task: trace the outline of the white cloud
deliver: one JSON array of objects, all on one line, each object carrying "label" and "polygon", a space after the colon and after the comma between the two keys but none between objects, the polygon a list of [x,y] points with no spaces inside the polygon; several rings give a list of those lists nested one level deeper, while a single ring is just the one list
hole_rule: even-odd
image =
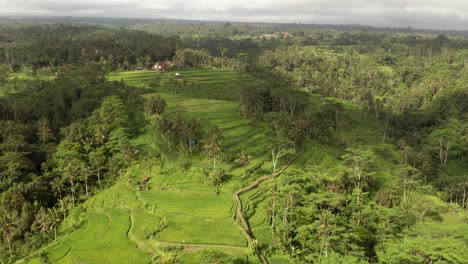
[{"label": "white cloud", "polygon": [[343,24],[348,23],[381,26],[410,26],[422,28],[457,29],[468,30],[468,0],[447,0],[442,2],[438,0],[300,0],[158,0],[92,0],[88,1],[68,0],[0,0],[0,14],[31,15],[31,14],[54,15],[94,16],[137,17],[155,18],[162,17],[204,20],[286,22],[317,23]]}]

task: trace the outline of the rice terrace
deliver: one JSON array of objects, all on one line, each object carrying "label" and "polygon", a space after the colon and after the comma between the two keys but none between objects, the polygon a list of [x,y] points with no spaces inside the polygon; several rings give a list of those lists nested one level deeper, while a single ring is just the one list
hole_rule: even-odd
[{"label": "rice terrace", "polygon": [[[188,264],[423,263],[465,263],[468,259],[468,158],[468,36],[466,31],[341,25],[200,21],[161,19],[85,17],[52,17],[2,18],[0,6],[0,264],[23,263],[68,263],[72,264],[129,263]],[[98,7],[83,12],[95,13]]]},{"label": "rice terrace", "polygon": [[[177,87],[169,87],[168,76],[162,76],[162,85],[157,90],[175,92],[176,94],[160,93],[170,106],[181,107],[195,117],[201,117],[223,129],[224,138],[222,146],[226,146],[227,151],[234,153],[242,149],[248,148],[258,156],[245,168],[240,169],[235,166],[225,166],[231,178],[222,188],[219,194],[215,192],[204,171],[209,170],[209,165],[202,161],[191,161],[190,167],[180,171],[178,165],[187,161],[185,157],[170,156],[164,157],[164,166],[149,159],[145,164],[135,165],[122,175],[115,185],[86,202],[81,210],[75,214],[76,219],[70,219],[69,225],[75,225],[74,221],[80,221],[77,229],[45,249],[48,253],[48,258],[55,263],[92,263],[117,262],[123,258],[128,263],[150,262],[152,254],[163,252],[162,258],[169,257],[173,254],[182,254],[183,263],[200,263],[191,256],[197,251],[215,249],[248,261],[248,242],[239,229],[243,228],[235,222],[236,204],[233,198],[234,191],[258,176],[269,173],[271,165],[267,152],[262,153],[268,142],[263,138],[264,129],[255,127],[239,115],[236,102],[186,97],[186,91]],[[184,79],[195,83],[197,91],[188,92],[196,94],[202,92],[205,96],[224,97],[235,96],[235,91],[229,91],[240,75],[234,71],[214,70],[190,70],[182,72]],[[122,80],[135,87],[145,87],[157,75],[151,71],[132,71],[109,75],[110,80]],[[146,133],[134,139],[135,143],[149,149],[144,150],[156,156],[160,151],[155,142],[159,139],[149,129]],[[252,225],[260,233],[265,233],[269,241],[268,233],[260,230],[269,228],[264,222],[265,213],[259,208],[255,214],[256,222]],[[140,190],[130,183],[141,179],[148,175],[149,179],[144,190]],[[248,178],[241,178],[243,169],[252,170]],[[29,257],[24,262],[39,263],[38,257]],[[257,206],[248,203],[248,207]],[[171,249],[165,253],[165,247]],[[255,257],[251,262],[256,263]]]}]

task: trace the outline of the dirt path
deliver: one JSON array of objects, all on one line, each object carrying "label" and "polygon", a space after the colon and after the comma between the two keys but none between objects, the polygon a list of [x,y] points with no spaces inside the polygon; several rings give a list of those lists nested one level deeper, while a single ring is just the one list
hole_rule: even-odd
[{"label": "dirt path", "polygon": [[129,222],[129,226],[126,235],[128,239],[129,240],[135,244],[138,249],[143,251],[147,253],[153,258],[156,254],[155,250],[144,241],[141,241],[143,240],[137,238],[132,232],[134,225],[135,218],[134,214],[134,210],[130,211]]},{"label": "dirt path", "polygon": [[183,246],[185,251],[192,251],[200,249],[208,248],[227,249],[240,252],[243,253],[248,249],[248,247],[236,246],[225,245],[213,244],[198,244],[184,243],[170,242],[158,240],[155,240],[156,243],[160,245]]},{"label": "dirt path", "polygon": [[[250,185],[242,189],[241,189],[234,193],[234,197],[237,202],[237,216],[236,218],[240,220],[242,224],[241,229],[242,233],[246,238],[250,246],[254,238],[252,231],[247,221],[244,216],[242,210],[243,212],[242,204],[240,199],[240,195],[250,191],[258,187],[259,184],[264,181],[278,177],[281,174],[300,156],[305,152],[302,149],[298,154],[291,159],[281,170],[273,174],[266,176],[262,177],[258,179]],[[265,264],[269,263],[265,256],[263,256],[259,248],[257,246],[256,251],[258,256],[261,263]]]}]

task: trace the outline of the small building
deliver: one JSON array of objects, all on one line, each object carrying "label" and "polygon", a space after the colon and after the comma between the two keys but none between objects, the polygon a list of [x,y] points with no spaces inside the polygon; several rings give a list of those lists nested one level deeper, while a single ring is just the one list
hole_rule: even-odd
[{"label": "small building", "polygon": [[156,71],[161,73],[165,73],[169,71],[169,70],[173,68],[182,67],[183,65],[182,63],[175,61],[162,61],[155,63],[152,67],[152,69]]},{"label": "small building", "polygon": [[169,69],[173,67],[172,63],[169,61],[163,61],[161,62],[157,62],[153,67],[154,70],[161,73],[164,73],[169,71]]},{"label": "small building", "polygon": [[292,38],[294,37],[287,32],[284,32],[283,34],[283,38]]},{"label": "small building", "polygon": [[177,77],[182,77],[182,74],[178,72],[177,73],[176,72],[174,76]]},{"label": "small building", "polygon": [[261,34],[261,35],[257,37],[259,38],[276,38],[276,35],[274,34]]},{"label": "small building", "polygon": [[161,65],[157,63],[157,65],[156,63],[153,67],[153,70],[160,72],[164,72],[166,70],[164,69],[163,69],[162,65]]},{"label": "small building", "polygon": [[142,66],[138,66],[134,69],[137,70],[143,70],[143,67]]}]

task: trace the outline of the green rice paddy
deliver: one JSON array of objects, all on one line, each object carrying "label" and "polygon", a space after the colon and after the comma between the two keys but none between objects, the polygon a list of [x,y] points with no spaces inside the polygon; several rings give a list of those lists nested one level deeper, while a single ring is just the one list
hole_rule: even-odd
[{"label": "green rice paddy", "polygon": [[[151,263],[158,255],[162,245],[180,245],[184,247],[181,259],[190,263],[190,254],[209,248],[215,249],[243,260],[249,259],[249,263],[256,263],[256,258],[248,255],[247,242],[234,220],[235,204],[232,195],[234,191],[261,176],[271,168],[267,153],[260,150],[266,148],[264,129],[254,127],[237,113],[237,104],[233,102],[199,98],[191,98],[180,93],[166,93],[170,88],[163,86],[166,82],[164,75],[161,80],[161,86],[155,89],[165,98],[169,105],[184,108],[191,116],[202,117],[208,122],[217,125],[223,129],[224,139],[222,144],[224,153],[233,155],[243,149],[249,150],[255,158],[247,168],[259,167],[256,171],[245,178],[241,178],[243,170],[234,165],[226,164],[222,165],[229,173],[230,180],[223,185],[218,195],[204,172],[211,167],[211,162],[202,155],[195,157],[167,157],[163,167],[156,162],[148,161],[148,164],[136,164],[120,177],[119,181],[110,188],[92,197],[80,208],[76,209],[75,217],[68,217],[61,231],[62,237],[37,252],[47,252],[49,259],[52,263]],[[180,71],[188,81],[198,83],[200,91],[216,94],[219,87],[227,87],[236,79],[238,74],[232,71],[216,70],[210,71]],[[147,71],[136,71],[109,75],[110,80],[124,79],[127,84],[137,87],[144,87],[156,73]],[[159,153],[158,144],[151,144],[155,139],[155,135],[150,128],[145,133],[134,139],[134,143],[150,152]],[[150,175],[148,190],[140,190],[130,183]],[[38,254],[22,260],[27,263],[39,263]],[[187,162],[191,165],[183,170],[177,167],[181,162]]]},{"label": "green rice paddy", "polygon": [[[251,125],[251,121],[240,116],[235,98],[235,84],[239,78],[239,73],[228,70],[188,70],[178,71],[183,77],[175,79],[174,72],[163,74],[144,70],[138,71],[111,73],[108,77],[110,81],[123,81],[130,86],[145,88],[152,92],[145,95],[158,94],[165,99],[169,106],[182,108],[190,115],[216,125],[223,130],[222,156],[231,162],[223,162],[220,166],[228,172],[228,179],[222,186],[218,195],[206,174],[211,168],[211,162],[203,153],[194,156],[165,153],[161,150],[156,133],[150,128],[145,128],[143,133],[133,139],[134,143],[154,158],[134,165],[110,188],[94,196],[67,218],[60,233],[60,238],[21,262],[39,263],[38,253],[46,251],[52,263],[160,263],[164,246],[183,246],[179,257],[180,263],[197,263],[198,252],[211,248],[237,258],[247,263],[259,263],[247,246],[247,242],[234,219],[236,204],[232,197],[235,191],[272,172],[272,164],[267,150],[269,127],[264,124]],[[266,210],[265,192],[269,192],[274,181],[270,180],[261,184],[258,188],[241,196],[245,215],[260,245],[273,245],[273,240]],[[381,129],[376,125],[369,131],[369,125],[365,126],[352,105],[344,105],[343,117],[353,125],[343,134],[351,145],[366,139],[378,144],[381,139],[375,132]],[[312,155],[319,155],[326,162],[335,164],[334,151],[311,141],[307,152],[292,165],[302,167]],[[254,158],[247,167],[249,173],[242,179],[243,169],[231,161],[243,150]],[[269,256],[270,263],[291,263],[286,256]],[[147,186],[142,189],[133,183],[141,180],[143,176],[150,176]],[[312,103],[319,105],[324,102],[322,97],[311,96]],[[156,88],[149,85],[156,77],[161,81]]]}]

